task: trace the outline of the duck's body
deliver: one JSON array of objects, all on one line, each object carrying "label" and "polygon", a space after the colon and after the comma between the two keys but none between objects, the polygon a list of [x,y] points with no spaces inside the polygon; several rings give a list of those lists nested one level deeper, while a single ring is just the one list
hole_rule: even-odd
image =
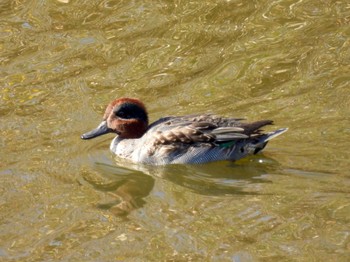
[{"label": "duck's body", "polygon": [[162,118],[148,126],[148,119],[146,110],[143,104],[137,99],[125,98],[114,100],[107,108],[104,120],[97,129],[87,133],[82,136],[83,139],[89,139],[107,133],[113,132],[118,134],[113,140],[110,146],[111,151],[120,157],[139,163],[155,165],[192,163],[203,163],[224,160],[237,160],[251,154],[255,154],[263,149],[269,140],[285,132],[286,128],[263,134],[260,129],[264,126],[272,124],[272,120],[265,120],[249,123],[240,122],[243,119],[231,118],[225,118],[208,114],[194,115]]}]

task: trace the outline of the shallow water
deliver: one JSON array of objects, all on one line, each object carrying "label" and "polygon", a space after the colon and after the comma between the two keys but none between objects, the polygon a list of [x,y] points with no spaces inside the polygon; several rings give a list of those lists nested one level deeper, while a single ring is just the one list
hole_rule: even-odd
[{"label": "shallow water", "polygon": [[[350,34],[349,25],[350,5],[344,1],[283,0],[279,1],[82,1],[61,0],[51,1],[0,1],[0,113],[1,117],[0,186],[0,260],[17,261],[316,261],[350,261],[350,178],[349,173],[350,123],[348,102],[350,98]],[[139,97],[147,105],[151,120],[168,115],[209,112],[230,116],[245,117],[250,120],[275,119],[275,128],[290,127],[288,132],[270,142],[262,154],[235,163],[223,162],[195,166],[185,165],[154,167],[130,164],[113,158],[108,149],[112,135],[89,141],[80,141],[80,135],[98,125],[105,107],[111,99],[123,96]]]}]

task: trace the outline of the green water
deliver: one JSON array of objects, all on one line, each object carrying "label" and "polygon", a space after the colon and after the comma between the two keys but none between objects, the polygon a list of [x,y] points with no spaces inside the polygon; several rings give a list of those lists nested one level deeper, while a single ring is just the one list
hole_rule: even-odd
[{"label": "green water", "polygon": [[[350,126],[350,29],[349,25],[350,5],[345,1],[288,0],[242,1],[115,1],[58,0],[46,1],[1,0],[0,5],[0,160],[0,261],[350,261],[350,255]],[[207,112],[256,120],[273,118],[276,128],[289,127],[288,132],[270,142],[262,154],[234,163],[222,162],[196,166],[186,165],[159,167],[140,166],[115,160],[109,150],[112,135],[82,142],[80,135],[99,124],[106,105],[113,99],[122,96],[137,97],[146,103],[152,122],[163,116]]]}]

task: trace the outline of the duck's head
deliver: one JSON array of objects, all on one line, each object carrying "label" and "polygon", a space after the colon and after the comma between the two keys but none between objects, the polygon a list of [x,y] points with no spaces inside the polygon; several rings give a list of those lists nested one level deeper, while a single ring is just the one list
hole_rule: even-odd
[{"label": "duck's head", "polygon": [[146,109],[144,105],[140,100],[132,98],[122,98],[112,101],[107,107],[104,115],[103,120],[97,128],[91,131],[86,133],[81,136],[82,139],[91,139],[96,137],[102,135],[109,133],[114,133],[118,134],[122,138],[138,138],[142,136],[146,131],[148,126],[148,117]]}]

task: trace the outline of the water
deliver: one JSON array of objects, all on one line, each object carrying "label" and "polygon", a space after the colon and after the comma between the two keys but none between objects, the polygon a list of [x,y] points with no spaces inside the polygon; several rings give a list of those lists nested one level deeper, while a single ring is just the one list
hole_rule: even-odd
[{"label": "water", "polygon": [[[350,83],[349,23],[350,5],[344,1],[125,1],[4,1],[0,1],[0,113],[1,117],[0,186],[0,260],[9,261],[326,261],[350,261],[349,149],[350,143],[349,113]],[[234,163],[224,162],[195,166],[148,167],[115,160],[108,150],[111,135],[88,141],[80,141],[80,135],[98,124],[109,100],[123,96],[139,97],[147,106],[152,121],[162,116],[204,112],[247,118],[251,120],[275,119],[275,128],[289,127],[289,132],[269,143],[263,154]]]}]

